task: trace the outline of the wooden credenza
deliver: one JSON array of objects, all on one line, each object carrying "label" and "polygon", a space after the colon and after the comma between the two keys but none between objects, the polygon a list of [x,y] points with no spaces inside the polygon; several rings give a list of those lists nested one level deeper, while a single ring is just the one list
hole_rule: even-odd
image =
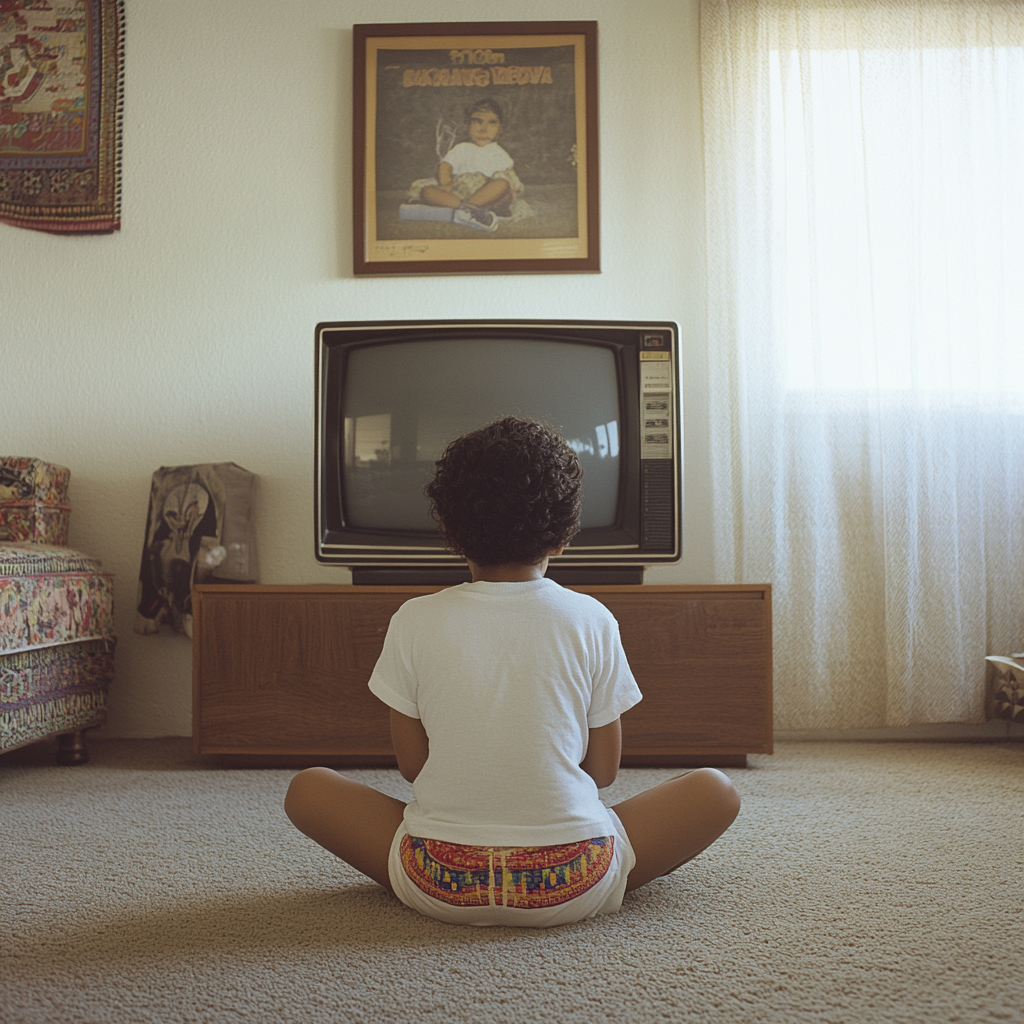
[{"label": "wooden credenza", "polygon": [[[199,585],[193,589],[193,746],[196,753],[221,755],[232,766],[394,766],[387,709],[365,686],[381,650],[391,614],[408,598],[440,589],[434,587],[225,585]],[[749,753],[772,753],[772,658],[771,591],[769,585],[578,586],[605,604],[617,618],[625,652],[645,699],[623,716],[623,766],[743,766]]]}]

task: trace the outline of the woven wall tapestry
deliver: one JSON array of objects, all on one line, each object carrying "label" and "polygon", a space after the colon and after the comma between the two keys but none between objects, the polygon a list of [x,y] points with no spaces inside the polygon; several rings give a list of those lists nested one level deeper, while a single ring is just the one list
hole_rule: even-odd
[{"label": "woven wall tapestry", "polygon": [[59,234],[109,233],[120,229],[120,183],[124,21],[124,0],[1,0],[0,5],[0,222]]}]

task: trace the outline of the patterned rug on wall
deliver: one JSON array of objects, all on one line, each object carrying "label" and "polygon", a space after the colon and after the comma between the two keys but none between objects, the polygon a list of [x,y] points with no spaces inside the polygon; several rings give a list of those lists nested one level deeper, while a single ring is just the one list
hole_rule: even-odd
[{"label": "patterned rug on wall", "polygon": [[70,0],[58,6],[47,0],[4,0],[0,5],[0,222],[59,234],[110,233],[120,229],[120,192],[124,17],[124,0]]}]

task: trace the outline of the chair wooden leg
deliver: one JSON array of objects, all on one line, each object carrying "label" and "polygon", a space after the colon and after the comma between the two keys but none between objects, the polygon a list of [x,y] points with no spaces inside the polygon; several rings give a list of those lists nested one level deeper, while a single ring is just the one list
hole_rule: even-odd
[{"label": "chair wooden leg", "polygon": [[84,739],[84,731],[80,730],[72,733],[60,735],[58,739],[58,750],[56,756],[56,764],[64,766],[80,765],[88,762],[89,756]]}]

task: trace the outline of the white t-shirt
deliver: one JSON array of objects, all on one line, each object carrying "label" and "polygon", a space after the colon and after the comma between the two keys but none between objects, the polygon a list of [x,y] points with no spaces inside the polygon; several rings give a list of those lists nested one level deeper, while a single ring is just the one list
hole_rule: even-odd
[{"label": "white t-shirt", "polygon": [[588,730],[610,724],[642,698],[621,646],[616,619],[596,598],[568,590],[547,579],[516,583],[471,582],[406,602],[392,617],[382,653],[369,680],[370,690],[386,704],[408,717],[421,720],[429,740],[429,757],[413,785],[415,800],[406,807],[405,822],[410,835],[462,844],[524,846],[554,845],[615,833],[594,782],[579,766],[587,751]]},{"label": "white t-shirt", "polygon": [[464,142],[456,145],[446,155],[443,162],[451,164],[454,176],[476,172],[491,176],[499,172],[513,168],[513,159],[501,146],[494,142],[481,146],[471,142]]}]

